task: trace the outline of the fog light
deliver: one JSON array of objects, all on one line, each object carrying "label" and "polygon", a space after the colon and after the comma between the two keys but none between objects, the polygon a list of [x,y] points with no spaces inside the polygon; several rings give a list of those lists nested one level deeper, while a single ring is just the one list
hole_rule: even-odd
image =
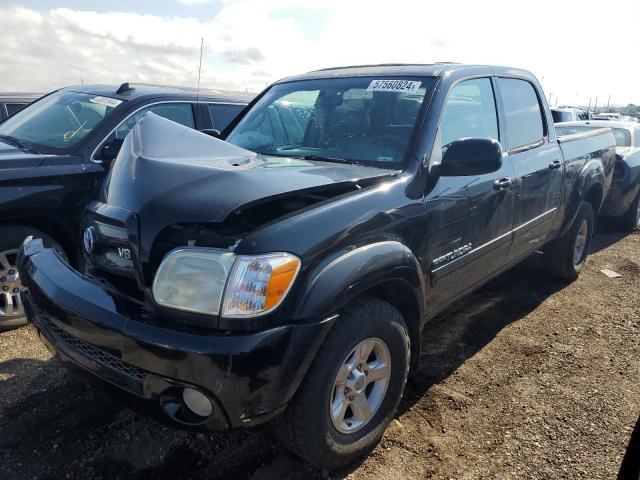
[{"label": "fog light", "polygon": [[195,414],[203,417],[207,417],[211,415],[213,411],[213,406],[209,398],[202,393],[192,388],[185,388],[182,393],[183,399],[187,407]]}]

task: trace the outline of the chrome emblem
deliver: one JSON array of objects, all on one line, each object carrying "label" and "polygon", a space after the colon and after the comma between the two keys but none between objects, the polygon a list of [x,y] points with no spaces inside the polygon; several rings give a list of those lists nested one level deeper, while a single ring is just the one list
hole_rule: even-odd
[{"label": "chrome emblem", "polygon": [[83,239],[83,244],[85,249],[88,253],[92,253],[94,249],[96,240],[95,227],[89,227],[84,230]]},{"label": "chrome emblem", "polygon": [[472,243],[468,243],[433,260],[433,267],[435,268],[439,267],[456,259],[470,252],[473,247]]},{"label": "chrome emblem", "polygon": [[121,247],[118,247],[118,253],[120,257],[124,259],[129,260],[131,259],[131,254],[130,249]]}]

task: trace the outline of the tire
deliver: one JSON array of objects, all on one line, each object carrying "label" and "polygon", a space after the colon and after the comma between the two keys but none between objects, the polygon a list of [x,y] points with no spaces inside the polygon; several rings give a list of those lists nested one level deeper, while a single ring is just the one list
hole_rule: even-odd
[{"label": "tire", "polygon": [[15,263],[17,251],[25,238],[31,235],[37,238],[42,238],[45,246],[54,248],[66,259],[63,249],[52,237],[37,229],[24,226],[0,226],[0,331],[10,330],[25,325],[27,321],[18,292],[24,289],[20,281]]},{"label": "tire", "polygon": [[625,231],[630,232],[634,231],[639,226],[640,222],[640,192],[639,192],[629,209],[624,215],[619,218],[620,225]]},{"label": "tire", "polygon": [[[274,430],[277,436],[286,447],[305,460],[321,469],[333,470],[348,464],[368,453],[376,446],[395,413],[405,387],[410,363],[410,342],[407,327],[401,314],[391,304],[379,299],[363,297],[345,308],[324,341],[298,391],[282,416],[274,420]],[[364,362],[357,362],[354,350],[355,346],[362,346],[364,351],[371,347],[373,352]],[[386,372],[386,380],[371,381],[373,371],[377,371],[379,376]],[[371,412],[367,419],[367,409],[362,407],[363,394]],[[353,368],[347,376],[350,366],[355,366],[359,363],[364,365],[362,369]],[[346,379],[344,383],[337,379],[340,371]],[[340,409],[345,401],[350,407]],[[386,370],[382,366],[388,357]],[[348,393],[353,394],[351,402]]]},{"label": "tire", "polygon": [[592,205],[588,202],[582,201],[579,206],[575,220],[568,232],[563,236],[553,240],[545,246],[543,260],[545,270],[552,275],[567,281],[576,280],[583,267],[589,251],[595,223],[595,217]]}]

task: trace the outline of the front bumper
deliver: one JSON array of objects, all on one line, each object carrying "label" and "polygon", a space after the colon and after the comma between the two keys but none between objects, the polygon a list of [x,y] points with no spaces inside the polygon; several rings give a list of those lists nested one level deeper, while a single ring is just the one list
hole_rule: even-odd
[{"label": "front bumper", "polygon": [[[282,411],[295,392],[336,316],[313,322],[283,326],[259,332],[239,335],[222,332],[170,328],[147,314],[142,304],[82,275],[68,266],[53,250],[44,248],[40,240],[27,240],[21,248],[18,261],[20,275],[28,289],[22,296],[28,319],[35,325],[42,340],[63,361],[70,362],[95,376],[160,408],[174,421],[189,426],[204,426],[215,431],[264,423]],[[206,418],[192,416],[180,402],[180,393],[184,387],[195,388],[206,395],[214,405],[213,414]]]}]

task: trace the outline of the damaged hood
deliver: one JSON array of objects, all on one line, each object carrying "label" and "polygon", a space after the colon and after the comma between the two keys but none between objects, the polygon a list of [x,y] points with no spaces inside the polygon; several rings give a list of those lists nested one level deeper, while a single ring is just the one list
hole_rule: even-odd
[{"label": "damaged hood", "polygon": [[398,171],[350,164],[341,164],[260,155],[194,130],[153,114],[147,114],[128,134],[104,186],[103,200],[108,204],[134,211],[139,218],[142,237],[147,236],[147,242],[166,226],[186,222],[221,222],[233,212],[244,207],[306,190],[331,188],[343,184],[356,184],[361,181],[394,176]]}]

